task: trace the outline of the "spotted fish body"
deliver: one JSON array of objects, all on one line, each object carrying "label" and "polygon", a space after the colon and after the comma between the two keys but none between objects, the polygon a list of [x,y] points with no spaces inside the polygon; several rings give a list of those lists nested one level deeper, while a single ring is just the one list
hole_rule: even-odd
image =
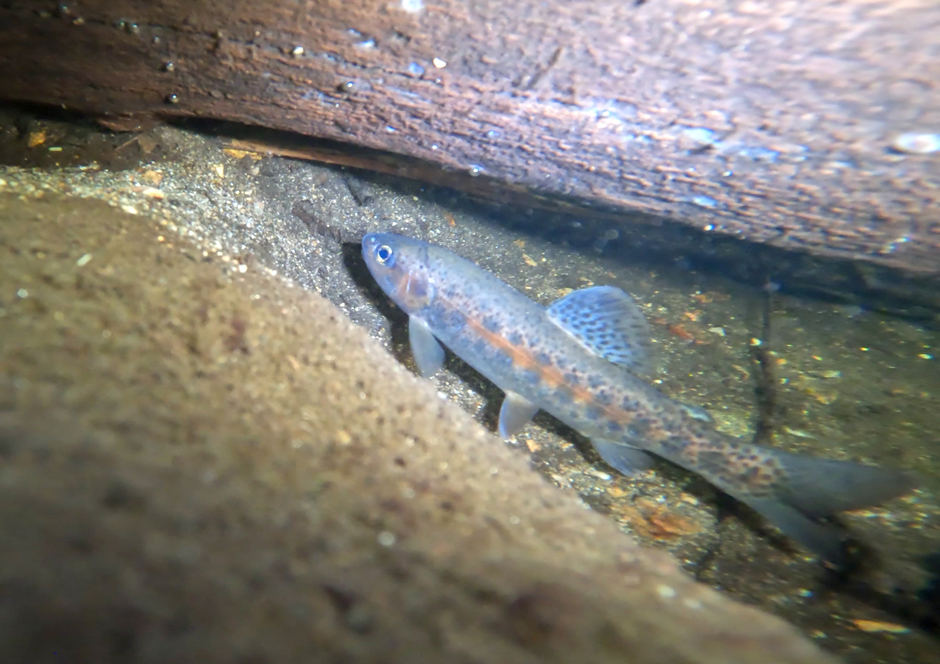
[{"label": "spotted fish body", "polygon": [[747,443],[717,432],[706,413],[665,396],[640,377],[645,367],[648,328],[641,312],[625,292],[609,286],[579,290],[544,308],[485,270],[445,249],[418,240],[390,234],[368,234],[363,240],[363,257],[383,291],[408,315],[410,340],[418,367],[425,376],[438,371],[445,355],[441,343],[507,393],[500,414],[500,433],[508,438],[542,409],[589,438],[605,462],[628,475],[648,465],[648,451],[701,475],[717,487],[749,505],[779,526],[783,531],[831,563],[840,564],[842,534],[817,521],[820,517],[880,502],[910,490],[911,478],[904,472],[867,465],[795,455]]}]

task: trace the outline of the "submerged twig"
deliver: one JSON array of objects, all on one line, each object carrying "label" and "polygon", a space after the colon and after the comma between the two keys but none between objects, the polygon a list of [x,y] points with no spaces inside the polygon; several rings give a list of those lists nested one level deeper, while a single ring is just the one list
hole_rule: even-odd
[{"label": "submerged twig", "polygon": [[776,290],[773,283],[769,282],[764,289],[761,332],[760,337],[752,342],[751,347],[752,356],[758,368],[755,374],[757,384],[755,390],[757,402],[757,418],[753,443],[758,444],[766,444],[772,437],[775,423],[776,405],[776,382],[774,372],[774,362],[771,356],[771,317],[773,294]]}]

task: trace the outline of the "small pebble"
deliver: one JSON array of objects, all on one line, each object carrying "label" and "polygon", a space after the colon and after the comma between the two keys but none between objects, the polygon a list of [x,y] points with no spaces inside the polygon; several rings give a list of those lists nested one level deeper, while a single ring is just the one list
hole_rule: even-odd
[{"label": "small pebble", "polygon": [[662,584],[656,587],[657,592],[662,598],[667,599],[671,599],[676,598],[677,592],[673,587]]},{"label": "small pebble", "polygon": [[892,623],[884,621],[859,619],[850,621],[860,630],[867,633],[882,633],[905,634],[910,632],[910,628],[902,624]]},{"label": "small pebble", "polygon": [[899,152],[911,154],[929,154],[940,151],[940,133],[929,133],[911,132],[898,135],[892,142],[892,147]]}]

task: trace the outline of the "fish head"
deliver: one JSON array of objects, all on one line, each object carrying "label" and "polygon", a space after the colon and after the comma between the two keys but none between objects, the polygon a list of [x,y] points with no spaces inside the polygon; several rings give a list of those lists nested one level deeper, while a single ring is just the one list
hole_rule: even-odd
[{"label": "fish head", "polygon": [[368,269],[384,292],[404,311],[410,315],[419,313],[430,304],[433,297],[433,289],[429,276],[428,246],[425,242],[408,237],[392,234],[375,233],[366,235],[362,241],[362,253]]}]

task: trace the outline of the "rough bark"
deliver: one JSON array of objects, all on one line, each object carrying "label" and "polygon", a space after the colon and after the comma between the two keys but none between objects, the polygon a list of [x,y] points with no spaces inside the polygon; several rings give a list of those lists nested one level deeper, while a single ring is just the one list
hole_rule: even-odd
[{"label": "rough bark", "polygon": [[940,63],[933,51],[940,28],[940,5],[930,0],[851,0],[805,3],[662,0],[633,3],[620,0],[481,1],[435,0],[270,1],[266,2],[89,0],[64,8],[36,11],[37,3],[9,2],[0,7],[0,95],[9,99],[54,104],[110,116],[114,124],[126,127],[149,117],[202,116],[266,126],[408,156],[438,167],[412,170],[437,181],[445,180],[481,194],[495,187],[588,204],[597,209],[675,219],[698,228],[767,243],[930,273],[940,272],[940,225],[933,214],[939,194]]}]

